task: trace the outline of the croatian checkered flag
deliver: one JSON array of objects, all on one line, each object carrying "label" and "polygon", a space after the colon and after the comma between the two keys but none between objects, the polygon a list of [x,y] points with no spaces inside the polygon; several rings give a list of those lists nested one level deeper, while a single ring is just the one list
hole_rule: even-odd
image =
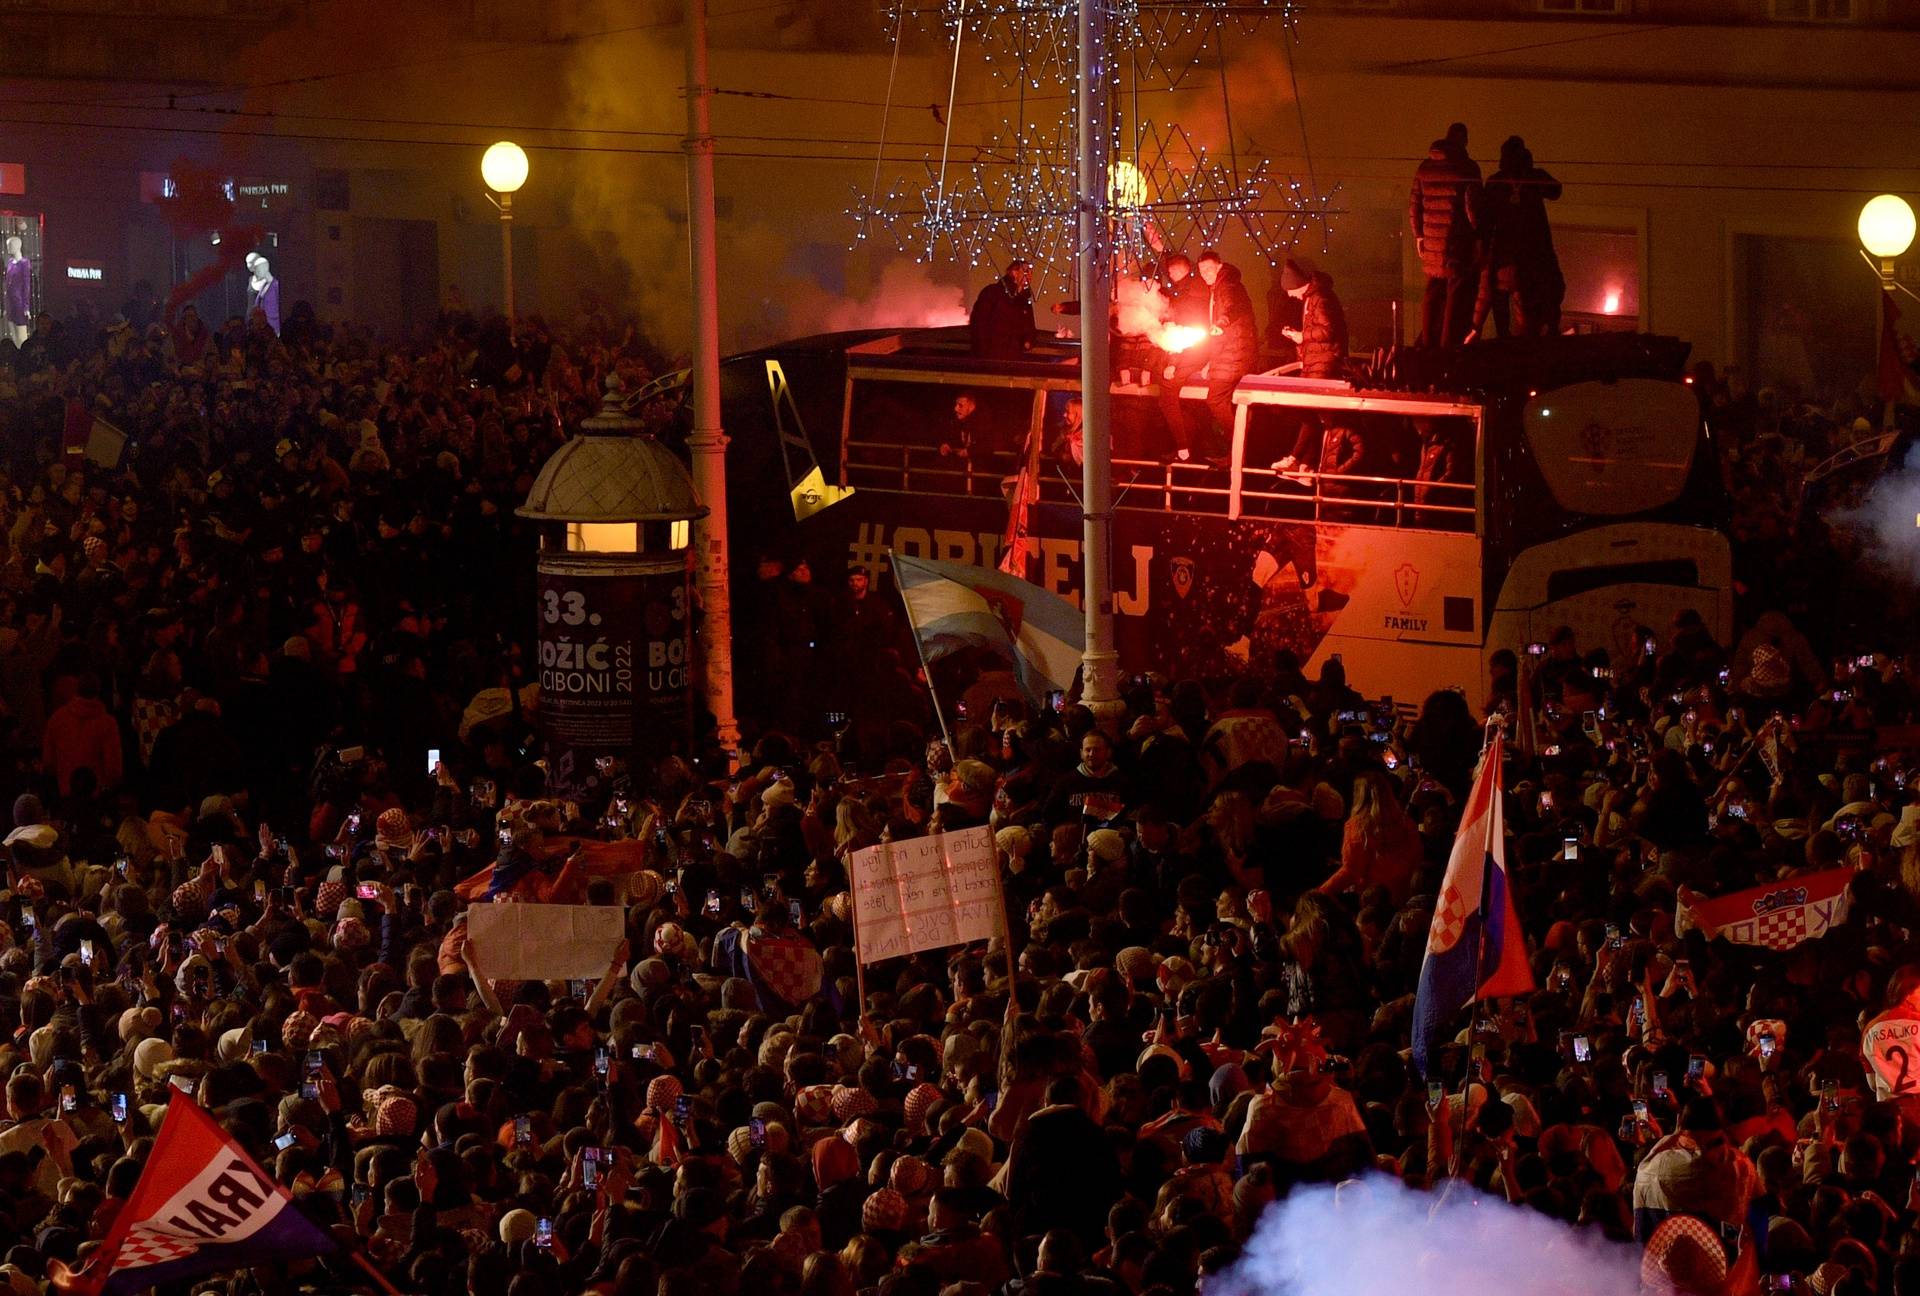
[{"label": "croatian checkered flag", "polygon": [[332,1240],[296,1208],[291,1195],[230,1139],[206,1111],[184,1094],[172,1090],[168,1110],[136,1188],[94,1257],[77,1273],[56,1262],[49,1267],[58,1290],[79,1296],[120,1296],[213,1273],[310,1257],[335,1250]]},{"label": "croatian checkered flag", "polygon": [[1503,792],[1504,732],[1496,725],[1473,785],[1450,858],[1432,920],[1417,992],[1412,1031],[1413,1058],[1422,1075],[1429,1074],[1429,1054],[1456,1013],[1472,1002],[1529,993],[1536,989],[1514,903],[1505,858]]}]

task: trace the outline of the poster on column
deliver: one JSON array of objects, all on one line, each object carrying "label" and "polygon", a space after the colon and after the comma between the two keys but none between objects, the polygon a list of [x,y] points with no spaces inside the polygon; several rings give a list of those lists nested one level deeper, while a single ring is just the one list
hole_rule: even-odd
[{"label": "poster on column", "polygon": [[997,858],[991,828],[986,826],[873,846],[854,853],[849,860],[854,897],[857,956],[864,965],[929,949],[989,940],[1000,934],[1002,909]]},{"label": "poster on column", "polygon": [[629,762],[637,755],[664,754],[675,735],[685,736],[689,725],[690,676],[687,658],[688,625],[685,570],[651,573],[628,570],[605,574],[575,570],[543,570],[538,573],[540,694],[539,723],[548,745],[548,786],[553,795],[580,799],[598,783],[597,757]]}]

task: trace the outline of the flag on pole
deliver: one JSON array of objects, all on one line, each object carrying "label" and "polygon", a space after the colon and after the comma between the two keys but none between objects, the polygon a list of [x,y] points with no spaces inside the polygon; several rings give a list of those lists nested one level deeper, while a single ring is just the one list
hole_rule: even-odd
[{"label": "flag on pole", "polygon": [[1782,951],[1824,936],[1851,914],[1849,885],[1856,873],[1852,868],[1840,868],[1792,877],[1711,899],[1684,887],[1677,893],[1676,932],[1681,935],[1699,929],[1706,937]]},{"label": "flag on pole", "polygon": [[1529,993],[1536,989],[1514,903],[1505,859],[1502,790],[1504,734],[1496,728],[1475,779],[1452,851],[1432,921],[1417,990],[1412,1032],[1413,1056],[1419,1071],[1429,1075],[1429,1057],[1449,1020],[1462,1008],[1477,1001]]},{"label": "flag on pole", "polygon": [[205,1110],[184,1094],[172,1090],[167,1113],[131,1199],[120,1212],[101,1247],[78,1273],[55,1263],[52,1276],[58,1289],[81,1296],[120,1296],[208,1274],[306,1258],[335,1250],[331,1237],[298,1210],[289,1192],[265,1173]]},{"label": "flag on pole", "polygon": [[1084,647],[1084,621],[1079,610],[1053,593],[997,570],[895,554],[890,557],[914,633],[929,664],[961,648],[987,648],[1009,659],[1030,701],[1039,704],[1049,689],[1068,689],[1079,666]]},{"label": "flag on pole", "polygon": [[1879,348],[1877,381],[1878,393],[1883,402],[1897,402],[1904,398],[1908,369],[1901,352],[1897,326],[1902,314],[1894,300],[1894,294],[1890,290],[1881,292],[1882,306],[1882,323]]}]

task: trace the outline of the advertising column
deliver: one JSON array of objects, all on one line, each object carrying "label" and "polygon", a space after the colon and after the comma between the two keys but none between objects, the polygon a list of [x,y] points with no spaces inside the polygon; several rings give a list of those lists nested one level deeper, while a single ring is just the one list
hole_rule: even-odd
[{"label": "advertising column", "polygon": [[635,765],[653,761],[691,741],[691,674],[688,664],[688,578],[683,560],[666,567],[631,562],[589,563],[576,560],[540,564],[537,580],[539,607],[540,725],[546,737],[550,794],[578,800],[600,782],[597,758],[607,757]]}]

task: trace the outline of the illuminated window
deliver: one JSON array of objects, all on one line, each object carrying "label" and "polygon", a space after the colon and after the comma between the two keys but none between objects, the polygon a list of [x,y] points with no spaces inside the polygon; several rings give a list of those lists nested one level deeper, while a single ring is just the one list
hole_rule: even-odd
[{"label": "illuminated window", "polygon": [[1771,15],[1776,21],[1851,22],[1857,16],[1853,0],[1771,0]]},{"label": "illuminated window", "polygon": [[1625,14],[1628,9],[1627,0],[1539,0],[1539,8],[1543,13],[1577,15],[1595,15],[1599,16]]},{"label": "illuminated window", "polygon": [[1581,331],[1631,330],[1639,324],[1639,237],[1636,231],[1559,225],[1553,232],[1566,290],[1563,302],[1563,325]]},{"label": "illuminated window", "polygon": [[575,523],[569,522],[566,531],[567,550],[571,552],[631,553],[639,551],[638,524],[631,522],[617,523]]}]

